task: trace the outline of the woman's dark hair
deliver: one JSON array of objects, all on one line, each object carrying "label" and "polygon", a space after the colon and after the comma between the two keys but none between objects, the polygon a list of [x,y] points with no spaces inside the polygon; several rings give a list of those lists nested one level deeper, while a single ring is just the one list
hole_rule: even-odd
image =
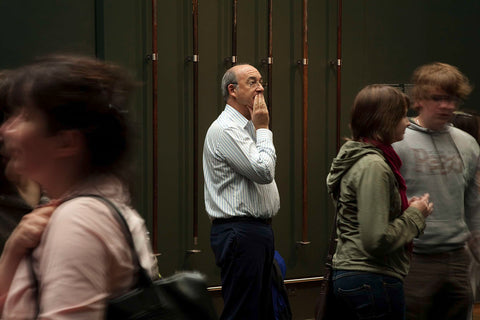
[{"label": "woman's dark hair", "polygon": [[[8,98],[12,81],[12,77],[13,73],[9,70],[2,70],[0,73],[0,126],[7,119],[8,115],[11,111],[11,109],[8,103]],[[8,179],[5,174],[6,165],[8,161],[8,157],[5,156],[3,137],[0,141],[0,194],[6,195],[7,194],[16,194],[17,192],[15,187]]]},{"label": "woman's dark hair", "polygon": [[10,108],[8,102],[8,97],[12,80],[12,71],[8,70],[3,70],[1,71],[0,72],[0,123],[3,123],[6,118],[6,115],[10,112]]},{"label": "woman's dark hair", "polygon": [[60,55],[47,57],[17,70],[11,88],[9,96],[9,104],[15,107],[34,107],[43,112],[46,117],[49,132],[53,134],[62,130],[79,130],[85,137],[90,158],[91,171],[98,173],[119,173],[120,167],[128,151],[129,140],[127,123],[125,117],[129,96],[133,88],[133,83],[130,77],[118,66],[89,57]]},{"label": "woman's dark hair", "polygon": [[360,91],[355,98],[351,114],[350,128],[352,132],[353,140],[359,141],[363,138],[368,138],[377,140],[390,145],[393,142],[397,125],[402,118],[406,116],[406,111],[410,105],[410,101],[408,97],[400,91],[391,86],[374,84],[367,86]]}]

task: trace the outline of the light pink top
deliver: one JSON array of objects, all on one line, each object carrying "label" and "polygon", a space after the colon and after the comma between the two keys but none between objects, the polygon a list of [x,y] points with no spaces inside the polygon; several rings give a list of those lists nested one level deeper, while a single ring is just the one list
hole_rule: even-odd
[{"label": "light pink top", "polygon": [[[129,290],[136,281],[135,272],[130,249],[114,212],[101,201],[93,198],[79,197],[63,203],[54,212],[38,246],[33,252],[35,274],[39,282],[40,293],[40,319],[87,319],[92,320],[104,318],[106,299],[112,296],[117,296]],[[137,251],[140,256],[141,263],[150,273],[153,278],[158,273],[155,260],[152,254],[144,222],[137,212],[127,206],[128,197],[118,180],[104,177],[101,181],[90,181],[69,194],[100,194],[114,202],[123,214],[133,235]],[[33,283],[28,264],[28,259],[24,258],[18,267],[7,297],[2,317],[4,319],[32,319],[35,308],[35,298],[32,291]]]}]

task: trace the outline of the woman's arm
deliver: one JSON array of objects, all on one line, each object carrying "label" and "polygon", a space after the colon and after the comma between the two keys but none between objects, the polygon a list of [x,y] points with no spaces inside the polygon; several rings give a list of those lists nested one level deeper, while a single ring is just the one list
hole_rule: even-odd
[{"label": "woman's arm", "polygon": [[0,258],[0,310],[2,309],[11,283],[16,271],[18,265],[22,258],[26,255],[29,250],[36,247],[40,240],[43,232],[48,221],[56,206],[46,206],[44,207],[38,208],[23,217],[19,224],[14,230],[6,242],[3,252]]},{"label": "woman's arm", "polygon": [[[415,205],[411,206],[404,212],[394,218],[395,213],[391,212],[394,207],[391,201],[393,193],[398,192],[395,186],[394,178],[387,164],[381,160],[373,160],[363,170],[360,175],[357,193],[358,217],[360,233],[361,238],[364,249],[370,254],[378,257],[396,250],[410,241],[422,231],[425,225],[425,216],[422,212],[422,209]],[[422,198],[421,200],[416,200],[416,202],[422,203],[426,200]]]}]

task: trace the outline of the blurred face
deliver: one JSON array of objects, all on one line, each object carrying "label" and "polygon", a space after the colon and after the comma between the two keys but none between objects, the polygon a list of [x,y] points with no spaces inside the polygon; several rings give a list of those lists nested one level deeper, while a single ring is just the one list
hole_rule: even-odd
[{"label": "blurred face", "polygon": [[449,122],[453,116],[453,113],[461,101],[457,97],[448,95],[447,93],[440,89],[434,89],[430,94],[429,98],[418,101],[419,109],[419,116],[421,119],[421,125],[432,130],[438,130],[443,128],[447,122]]},{"label": "blurred face", "polygon": [[46,170],[52,163],[53,145],[53,136],[47,134],[47,124],[45,116],[38,110],[34,108],[22,108],[18,113],[12,116],[1,126],[0,133],[4,139],[6,152],[11,157],[9,165],[11,169],[31,179],[41,183],[48,170]]},{"label": "blurred face", "polygon": [[409,121],[407,115],[407,110],[405,107],[405,113],[404,117],[400,120],[396,126],[395,131],[395,135],[393,140],[395,140],[391,143],[403,140],[404,136],[405,130],[409,125],[410,122]]},{"label": "blurred face", "polygon": [[235,98],[235,102],[237,110],[243,114],[247,119],[251,119],[251,115],[253,111],[254,98],[258,94],[263,92],[264,90],[262,83],[262,79],[261,75],[257,69],[252,66],[248,65],[243,65],[236,67],[235,72],[238,84],[231,95]]}]

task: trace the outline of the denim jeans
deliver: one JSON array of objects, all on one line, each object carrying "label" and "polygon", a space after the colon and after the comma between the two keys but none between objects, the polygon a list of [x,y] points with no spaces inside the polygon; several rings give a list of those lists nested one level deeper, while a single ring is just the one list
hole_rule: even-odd
[{"label": "denim jeans", "polygon": [[333,283],[334,293],[339,306],[339,314],[338,319],[394,319],[405,320],[405,300],[402,280],[394,277],[367,272],[357,271],[334,270],[333,275]]}]

